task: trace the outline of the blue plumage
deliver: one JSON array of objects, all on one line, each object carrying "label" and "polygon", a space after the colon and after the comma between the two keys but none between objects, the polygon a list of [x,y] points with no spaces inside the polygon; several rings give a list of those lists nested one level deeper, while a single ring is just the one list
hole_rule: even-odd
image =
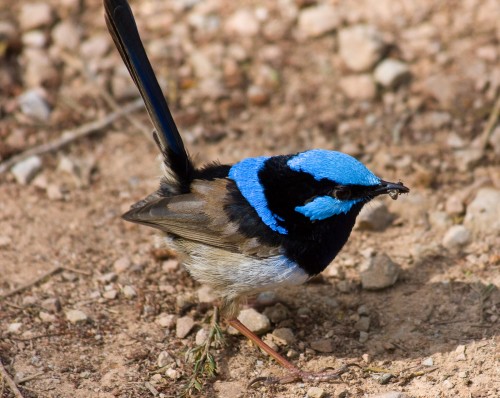
[{"label": "blue plumage", "polygon": [[288,234],[287,229],[279,225],[282,220],[269,209],[263,187],[259,178],[258,174],[269,157],[261,156],[263,157],[248,158],[232,166],[229,172],[228,177],[234,180],[241,193],[250,204],[254,208],[261,219],[269,228],[281,234]]},{"label": "blue plumage", "polygon": [[352,206],[361,201],[361,199],[347,200],[343,201],[329,196],[320,196],[302,206],[295,207],[295,210],[308,218],[312,221],[324,220],[335,215],[344,214],[348,213],[351,210]]},{"label": "blue plumage", "polygon": [[360,162],[349,155],[339,152],[319,149],[315,149],[300,153],[288,160],[287,164],[292,170],[304,172],[310,174],[317,180],[326,179],[344,185],[356,185],[373,186],[380,183],[380,179],[377,177]]}]

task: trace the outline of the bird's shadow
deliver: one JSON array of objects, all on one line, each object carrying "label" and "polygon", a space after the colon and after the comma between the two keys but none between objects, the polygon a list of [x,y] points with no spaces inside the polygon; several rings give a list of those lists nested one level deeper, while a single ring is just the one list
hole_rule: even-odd
[{"label": "bird's shadow", "polygon": [[[445,278],[447,270],[456,260],[451,256],[426,256],[405,271],[395,286],[379,291],[368,291],[353,283],[350,292],[341,292],[335,288],[335,280],[326,278],[292,290],[279,291],[280,302],[290,310],[290,319],[274,324],[274,328],[291,327],[297,338],[296,346],[310,347],[312,342],[326,338],[332,339],[332,352],[306,356],[306,360],[321,357],[334,357],[345,362],[368,353],[372,360],[391,361],[406,359],[422,359],[437,353],[455,352],[457,346],[490,338],[499,335],[497,305],[500,301],[500,291],[496,285],[476,281],[464,282]],[[370,319],[367,341],[360,343],[360,330],[356,323],[359,319],[360,306]],[[220,370],[225,374],[224,365]]]}]

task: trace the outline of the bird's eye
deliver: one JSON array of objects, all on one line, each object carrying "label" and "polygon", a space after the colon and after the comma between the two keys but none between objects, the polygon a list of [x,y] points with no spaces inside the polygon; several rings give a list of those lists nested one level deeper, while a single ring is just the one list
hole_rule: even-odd
[{"label": "bird's eye", "polygon": [[351,192],[350,188],[345,186],[341,186],[334,189],[332,192],[333,197],[334,197],[339,200],[349,200],[351,196]]}]

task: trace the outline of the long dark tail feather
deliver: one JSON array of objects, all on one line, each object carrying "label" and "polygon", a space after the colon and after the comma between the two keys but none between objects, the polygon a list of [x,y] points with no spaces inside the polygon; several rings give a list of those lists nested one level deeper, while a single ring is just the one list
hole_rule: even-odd
[{"label": "long dark tail feather", "polygon": [[126,0],[104,0],[106,24],[118,50],[145,103],[148,112],[156,131],[154,138],[164,154],[167,167],[172,171],[178,181],[181,192],[188,192],[195,171],[194,166],[186,151],[181,137],[176,126],[166,101],[147,56],[139,34],[131,8]]}]

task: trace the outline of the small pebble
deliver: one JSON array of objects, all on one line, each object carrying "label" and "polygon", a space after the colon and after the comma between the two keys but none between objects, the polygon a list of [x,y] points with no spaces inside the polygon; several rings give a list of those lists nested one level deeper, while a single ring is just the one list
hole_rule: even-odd
[{"label": "small pebble", "polygon": [[118,291],[114,289],[112,289],[110,290],[105,292],[101,295],[106,299],[110,299],[111,300],[116,299],[117,295],[118,295]]},{"label": "small pebble", "polygon": [[165,272],[172,272],[176,271],[179,267],[179,261],[176,259],[168,259],[162,263],[162,270]]},{"label": "small pebble", "polygon": [[171,379],[176,380],[180,378],[181,377],[181,373],[177,370],[172,368],[170,368],[165,371],[165,375]]},{"label": "small pebble", "polygon": [[390,392],[385,392],[378,394],[369,396],[369,398],[410,398],[407,394],[397,391],[388,391]]},{"label": "small pebble", "polygon": [[124,256],[115,261],[113,264],[113,268],[116,273],[119,274],[125,271],[131,266],[131,262],[129,258],[130,257]]},{"label": "small pebble", "polygon": [[382,36],[375,26],[369,25],[356,25],[350,27],[344,28],[340,30],[338,35],[339,43],[339,54],[344,63],[352,70],[358,72],[368,71],[379,61],[385,48]]},{"label": "small pebble", "polygon": [[161,351],[157,359],[157,366],[158,368],[162,368],[166,366],[175,362],[175,359],[166,351]]},{"label": "small pebble", "polygon": [[410,76],[410,72],[408,66],[404,63],[398,60],[392,59],[386,59],[379,64],[376,68],[374,72],[374,77],[376,82],[387,88],[394,88],[408,80]]},{"label": "small pebble", "polygon": [[492,188],[482,188],[477,191],[476,196],[467,207],[463,225],[466,227],[478,236],[491,236],[500,234],[500,190]]},{"label": "small pebble", "polygon": [[128,285],[127,285],[123,287],[122,292],[125,298],[133,298],[137,296],[137,292],[136,291],[132,286]]},{"label": "small pebble", "polygon": [[47,102],[39,89],[32,89],[25,92],[18,97],[18,101],[21,111],[27,116],[35,120],[45,122],[49,120],[51,112],[51,108]]},{"label": "small pebble", "polygon": [[272,323],[276,324],[280,322],[290,318],[290,312],[287,307],[280,303],[278,303],[270,307],[265,308],[263,314],[268,317],[271,321]]},{"label": "small pebble", "polygon": [[338,27],[340,20],[338,11],[331,5],[327,4],[322,4],[302,9],[298,17],[298,29],[305,37],[313,38],[321,36],[333,30]]},{"label": "small pebble", "polygon": [[88,316],[82,311],[78,310],[68,310],[65,315],[68,321],[74,324],[79,323],[85,322],[88,320]]},{"label": "small pebble", "polygon": [[251,104],[259,106],[263,105],[267,103],[269,99],[269,96],[266,90],[259,86],[255,85],[251,85],[248,89],[247,94],[249,100]]},{"label": "small pebble", "polygon": [[445,204],[445,210],[448,215],[453,216],[457,216],[461,215],[465,212],[465,208],[462,197],[457,194],[453,194],[449,196],[448,197]]},{"label": "small pebble", "polygon": [[20,10],[19,19],[19,23],[22,30],[26,31],[45,26],[49,25],[53,22],[54,18],[52,7],[49,3],[41,2],[36,3],[27,3],[22,5]]},{"label": "small pebble", "polygon": [[12,242],[11,238],[8,236],[4,235],[0,235],[0,248],[5,248],[9,247]]},{"label": "small pebble", "polygon": [[372,76],[368,74],[357,75],[347,76],[340,78],[339,83],[340,87],[344,93],[349,99],[356,100],[371,100],[375,98],[377,92],[375,82]]},{"label": "small pebble", "polygon": [[19,334],[23,325],[24,324],[20,323],[16,322],[17,323],[13,323],[9,324],[7,329],[8,333],[17,334]]},{"label": "small pebble", "polygon": [[359,331],[367,332],[369,331],[370,323],[370,318],[366,316],[361,316],[357,322],[356,321],[355,328]]},{"label": "small pebble", "polygon": [[56,184],[49,184],[46,189],[46,191],[47,197],[51,200],[56,201],[60,201],[64,199],[64,195],[62,190],[60,186]]},{"label": "small pebble", "polygon": [[238,320],[244,324],[248,328],[253,332],[257,334],[262,334],[266,332],[270,329],[271,325],[269,318],[263,314],[261,314],[254,309],[250,308],[241,310],[238,316]]},{"label": "small pebble", "polygon": [[361,230],[365,230],[380,231],[384,230],[394,220],[394,216],[389,212],[387,206],[383,202],[379,201],[372,201],[369,206],[364,206],[357,218],[357,228]]},{"label": "small pebble", "polygon": [[40,303],[41,308],[42,308],[47,311],[53,313],[59,312],[61,309],[61,304],[58,298],[47,298]]},{"label": "small pebble", "polygon": [[77,49],[80,43],[82,32],[78,25],[73,21],[67,20],[63,20],[56,25],[52,30],[51,35],[53,43],[58,47],[62,49],[71,50]]},{"label": "small pebble", "polygon": [[40,157],[36,156],[33,156],[19,162],[12,167],[11,171],[15,178],[18,183],[25,185],[29,183],[42,168],[42,162]]},{"label": "small pebble", "polygon": [[57,319],[58,318],[54,315],[44,311],[40,311],[39,316],[39,317],[42,322],[51,323],[56,321]]},{"label": "small pebble", "polygon": [[332,353],[334,348],[332,339],[319,339],[321,340],[314,341],[310,343],[311,348],[316,351],[323,353]]},{"label": "small pebble", "polygon": [[189,316],[183,316],[185,317],[178,318],[176,322],[176,336],[179,338],[184,338],[190,333],[193,328],[195,324],[194,319]]},{"label": "small pebble", "polygon": [[172,329],[175,325],[176,321],[176,316],[172,314],[160,314],[156,320],[155,322],[159,325],[168,329]]},{"label": "small pebble", "polygon": [[450,250],[454,251],[458,251],[469,243],[471,238],[471,235],[468,229],[462,225],[454,225],[448,229],[443,238],[442,243],[444,247]]},{"label": "small pebble", "polygon": [[358,341],[363,344],[367,342],[369,338],[369,333],[368,333],[364,331],[360,331],[359,337]]},{"label": "small pebble", "polygon": [[422,362],[422,365],[428,367],[432,367],[434,365],[434,361],[432,357],[427,357],[429,358],[425,358]]},{"label": "small pebble", "polygon": [[225,30],[226,34],[230,37],[234,36],[251,37],[255,36],[259,31],[260,25],[258,20],[253,12],[247,9],[239,9],[233,14],[229,17],[225,24]]},{"label": "small pebble", "polygon": [[272,332],[273,340],[280,346],[286,346],[295,343],[296,339],[293,332],[290,328],[280,328],[276,329]]},{"label": "small pebble", "polygon": [[307,397],[310,398],[321,398],[325,397],[325,393],[324,389],[317,387],[310,387],[307,392]]},{"label": "small pebble", "polygon": [[400,269],[399,265],[393,262],[389,256],[383,253],[369,258],[360,268],[360,272],[361,282],[364,289],[373,290],[379,290],[391,286],[396,282],[399,275]]},{"label": "small pebble", "polygon": [[199,330],[198,331],[195,336],[195,341],[196,345],[200,345],[204,344],[207,339],[209,335],[209,331],[203,328]]},{"label": "small pebble", "polygon": [[109,272],[98,277],[99,282],[106,284],[116,281],[116,280],[118,276],[115,272]]}]

